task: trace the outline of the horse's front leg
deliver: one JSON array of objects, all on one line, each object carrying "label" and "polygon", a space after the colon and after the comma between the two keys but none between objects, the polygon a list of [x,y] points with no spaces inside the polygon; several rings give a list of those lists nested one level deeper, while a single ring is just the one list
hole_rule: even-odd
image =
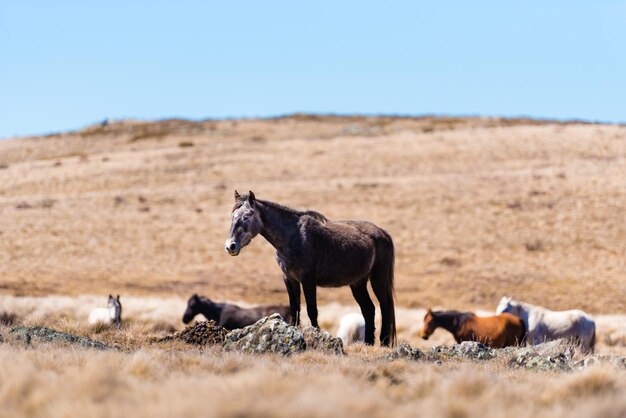
[{"label": "horse's front leg", "polygon": [[286,286],[289,298],[290,309],[291,313],[291,317],[290,324],[298,327],[300,320],[301,298],[301,290],[300,283],[296,280],[290,278],[284,275],[283,279]]},{"label": "horse's front leg", "polygon": [[312,327],[319,328],[317,317],[318,317],[317,305],[316,296],[316,287],[315,283],[306,282],[302,284],[307,308],[307,313],[310,320]]}]

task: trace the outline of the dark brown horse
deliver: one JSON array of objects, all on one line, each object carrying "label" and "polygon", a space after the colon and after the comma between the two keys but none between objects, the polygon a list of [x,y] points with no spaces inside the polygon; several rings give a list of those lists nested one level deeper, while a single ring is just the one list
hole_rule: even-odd
[{"label": "dark brown horse", "polygon": [[368,279],[380,304],[382,316],[380,339],[382,345],[395,345],[396,335],[393,282],[394,274],[394,246],[389,234],[372,223],[363,221],[331,221],[318,212],[294,210],[269,201],[257,200],[252,192],[246,195],[239,195],[235,190],[235,205],[232,211],[232,222],[225,246],[230,255],[235,256],[259,233],[275,248],[277,261],[282,271],[289,297],[293,325],[299,324],[301,286],[304,293],[309,318],[313,327],[318,327],[316,293],[317,286],[328,287],[350,286],[353,295],[360,307],[365,320],[365,344],[374,344],[374,325],[375,307],[367,291]]},{"label": "dark brown horse", "polygon": [[213,320],[221,326],[229,330],[242,328],[249,325],[253,324],[259,320],[274,313],[278,313],[287,321],[291,320],[290,306],[280,305],[264,305],[251,308],[242,308],[234,304],[222,303],[216,303],[205,297],[195,294],[189,299],[187,308],[182,319],[185,324],[191,322],[196,315],[201,314],[209,320]]},{"label": "dark brown horse", "polygon": [[425,315],[421,335],[426,340],[439,326],[452,333],[457,343],[464,341],[477,341],[494,348],[501,348],[521,344],[526,337],[526,328],[522,319],[510,314],[503,314],[487,317],[480,317],[470,312],[446,311],[433,312],[429,309]]}]

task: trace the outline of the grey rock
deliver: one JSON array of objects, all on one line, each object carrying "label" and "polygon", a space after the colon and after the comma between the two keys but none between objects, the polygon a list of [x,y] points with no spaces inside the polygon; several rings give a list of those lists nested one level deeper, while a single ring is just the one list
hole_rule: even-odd
[{"label": "grey rock", "polygon": [[487,360],[495,358],[497,354],[496,350],[490,348],[481,343],[465,341],[459,344],[455,344],[451,347],[441,346],[432,347],[426,355],[428,359],[432,361],[461,360],[465,359],[474,360]]},{"label": "grey rock", "polygon": [[16,340],[24,341],[27,344],[31,344],[32,338],[36,338],[41,341],[45,341],[49,342],[58,341],[64,342],[70,344],[76,344],[85,347],[104,350],[113,348],[101,342],[89,339],[89,338],[67,333],[57,331],[53,329],[41,326],[18,326],[11,328],[10,333],[15,335]]},{"label": "grey rock", "polygon": [[490,348],[479,342],[465,341],[459,344],[454,344],[451,348],[452,353],[456,356],[470,359],[475,360],[484,360],[496,358],[496,354],[494,350]]},{"label": "grey rock", "polygon": [[575,364],[563,354],[561,354],[554,356],[541,356],[531,350],[525,350],[512,358],[509,362],[509,366],[515,368],[521,368],[533,370],[548,371],[572,371]]},{"label": "grey rock", "polygon": [[328,332],[309,326],[303,330],[303,334],[307,350],[311,349],[321,351],[326,353],[339,355],[344,354],[342,339],[331,336]]},{"label": "grey rock", "polygon": [[575,354],[575,349],[569,342],[562,340],[556,340],[520,349],[513,355],[509,361],[509,366],[516,368],[522,368],[535,370],[548,371],[556,370],[563,371],[570,371],[578,367],[585,367],[590,364],[590,360],[580,362],[576,362],[573,358]]},{"label": "grey rock", "polygon": [[251,354],[272,353],[284,355],[290,355],[294,353],[301,352],[306,349],[306,343],[302,331],[298,328],[290,325],[285,322],[279,314],[272,314],[272,315],[262,319],[253,324],[242,329],[233,330],[227,334],[223,345],[224,351],[238,351]]},{"label": "grey rock", "polygon": [[405,343],[401,343],[401,344],[394,348],[390,354],[386,357],[390,360],[401,359],[405,359],[409,360],[416,361],[424,357],[424,353],[420,350],[416,348],[412,348],[409,344]]}]

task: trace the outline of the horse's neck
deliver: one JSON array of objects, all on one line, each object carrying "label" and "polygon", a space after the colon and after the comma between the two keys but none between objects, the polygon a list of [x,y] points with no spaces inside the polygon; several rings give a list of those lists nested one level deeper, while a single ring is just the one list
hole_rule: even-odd
[{"label": "horse's neck", "polygon": [[460,318],[462,314],[456,313],[441,313],[435,317],[438,326],[445,329],[455,336],[460,324]]},{"label": "horse's neck", "polygon": [[109,308],[108,307],[109,315],[110,319],[112,320],[116,320],[116,321],[120,318],[121,314],[121,307],[119,308],[115,305],[114,305]]},{"label": "horse's neck", "polygon": [[218,319],[224,307],[224,303],[216,303],[202,299],[202,303],[200,305],[200,313],[207,317],[207,318],[214,317]]},{"label": "horse's neck", "polygon": [[268,202],[264,201],[256,201],[261,215],[262,227],[260,233],[278,252],[284,254],[291,239],[297,232],[297,224],[299,219],[299,215],[297,211]]},{"label": "horse's neck", "polygon": [[520,318],[524,321],[527,326],[529,322],[529,317],[532,312],[536,313],[540,313],[541,308],[525,303],[520,303]]}]

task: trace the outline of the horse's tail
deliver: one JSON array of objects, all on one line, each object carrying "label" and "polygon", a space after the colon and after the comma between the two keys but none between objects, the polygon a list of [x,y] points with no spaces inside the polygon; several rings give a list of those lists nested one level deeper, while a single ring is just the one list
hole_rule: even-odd
[{"label": "horse's tail", "polygon": [[527,335],[527,329],[526,324],[524,320],[520,318],[519,321],[521,325],[521,335],[519,341],[517,342],[519,346],[523,345],[526,341]]},{"label": "horse's tail", "polygon": [[380,340],[382,345],[395,346],[396,342],[396,328],[394,298],[394,275],[395,253],[393,241],[390,235],[383,230],[383,236],[376,239],[376,255],[373,267],[371,273],[371,280],[372,288],[380,304],[382,319]]}]

